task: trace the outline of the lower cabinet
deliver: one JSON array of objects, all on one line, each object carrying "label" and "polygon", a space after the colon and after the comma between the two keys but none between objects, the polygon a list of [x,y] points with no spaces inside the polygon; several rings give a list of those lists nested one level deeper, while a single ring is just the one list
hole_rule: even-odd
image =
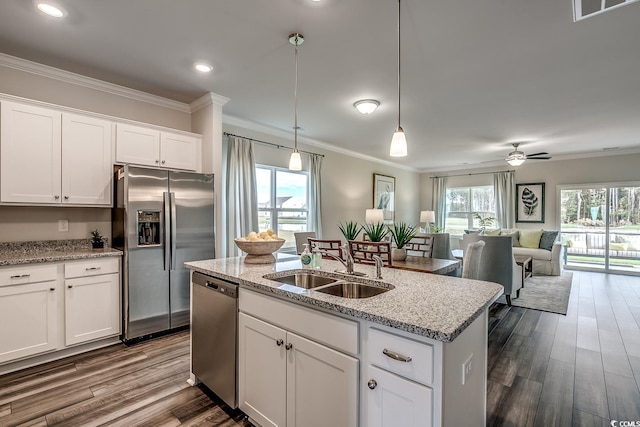
[{"label": "lower cabinet", "polygon": [[289,426],[310,427],[319,426],[356,426],[358,422],[358,378],[359,360],[296,334],[240,312],[239,319],[239,407],[261,426]]}]

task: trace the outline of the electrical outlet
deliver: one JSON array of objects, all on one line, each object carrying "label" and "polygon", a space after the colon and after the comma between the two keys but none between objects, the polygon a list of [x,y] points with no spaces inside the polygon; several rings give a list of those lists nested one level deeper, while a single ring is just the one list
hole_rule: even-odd
[{"label": "electrical outlet", "polygon": [[61,232],[68,232],[69,230],[69,221],[67,220],[58,220],[58,231]]},{"label": "electrical outlet", "polygon": [[465,385],[471,375],[473,371],[473,353],[463,362],[462,367],[462,385]]}]

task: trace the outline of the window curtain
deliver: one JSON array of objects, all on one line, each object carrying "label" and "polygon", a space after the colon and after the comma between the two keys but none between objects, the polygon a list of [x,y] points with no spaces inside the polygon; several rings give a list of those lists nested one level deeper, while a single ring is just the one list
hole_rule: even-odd
[{"label": "window curtain", "polygon": [[222,222],[224,229],[221,234],[223,239],[222,245],[223,251],[222,257],[239,256],[239,251],[234,242],[235,237],[246,236],[249,232],[258,230],[257,193],[255,170],[254,142],[241,138],[227,136],[226,147],[226,160],[223,174],[226,180],[225,193],[223,200],[222,212],[225,217]]},{"label": "window curtain", "polygon": [[318,238],[322,237],[321,201],[321,169],[323,157],[315,154],[310,154],[309,171],[309,184],[310,188],[309,195],[309,210],[311,231],[315,231]]},{"label": "window curtain", "polygon": [[508,171],[504,172],[498,172],[494,174],[494,190],[496,209],[496,217],[499,227],[504,228],[513,228],[515,224],[514,218],[515,192],[515,186],[514,171]]},{"label": "window curtain", "polygon": [[435,213],[436,225],[444,231],[447,213],[446,210],[446,191],[447,177],[434,177],[432,180],[432,203]]}]

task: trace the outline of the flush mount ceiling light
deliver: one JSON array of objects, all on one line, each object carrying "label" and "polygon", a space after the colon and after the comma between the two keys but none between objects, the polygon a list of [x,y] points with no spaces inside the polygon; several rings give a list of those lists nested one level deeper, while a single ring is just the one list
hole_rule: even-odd
[{"label": "flush mount ceiling light", "polygon": [[206,63],[202,62],[197,62],[194,64],[194,68],[198,71],[202,73],[208,73],[212,71],[213,67],[210,65]]},{"label": "flush mount ceiling light", "polygon": [[356,109],[362,114],[366,115],[374,112],[380,104],[379,101],[371,99],[365,99],[357,101],[353,104]]},{"label": "flush mount ceiling light", "polygon": [[400,0],[398,0],[398,45],[397,58],[398,102],[397,127],[392,137],[390,149],[390,157],[403,157],[407,156],[407,144],[405,134],[401,126],[400,114],[401,110],[401,41]]},{"label": "flush mount ceiling light", "polygon": [[295,46],[295,71],[294,94],[294,148],[289,161],[289,170],[300,171],[302,167],[301,157],[297,147],[297,135],[299,127],[297,121],[297,101],[298,79],[298,46],[304,42],[304,37],[298,33],[293,33],[289,35],[289,42]]},{"label": "flush mount ceiling light", "polygon": [[33,2],[37,8],[43,13],[49,16],[56,18],[61,18],[67,15],[65,10],[59,6],[49,3],[40,1]]}]

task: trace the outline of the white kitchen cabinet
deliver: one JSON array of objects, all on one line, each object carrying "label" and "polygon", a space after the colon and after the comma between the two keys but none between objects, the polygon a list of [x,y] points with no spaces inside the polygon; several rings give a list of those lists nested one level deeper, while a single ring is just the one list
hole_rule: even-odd
[{"label": "white kitchen cabinet", "polygon": [[0,268],[0,363],[57,349],[58,343],[58,321],[59,311],[58,296],[60,291],[57,279],[57,269],[55,265]]},{"label": "white kitchen cabinet", "polygon": [[120,334],[120,301],[119,258],[105,258],[104,259],[84,260],[65,263],[65,345],[68,346]]},{"label": "white kitchen cabinet", "polygon": [[61,112],[46,108],[3,101],[0,106],[0,201],[22,203],[61,203],[61,143],[62,139],[61,126]]},{"label": "white kitchen cabinet", "polygon": [[116,162],[187,170],[197,170],[197,157],[198,141],[195,137],[126,124],[117,124],[116,137]]},{"label": "white kitchen cabinet", "polygon": [[109,121],[72,114],[62,113],[62,204],[102,205],[110,206],[112,198],[112,177],[113,173],[112,150],[112,130],[113,124]]},{"label": "white kitchen cabinet", "polygon": [[0,163],[0,200],[7,203],[48,204],[61,205],[65,204],[111,206],[112,169],[111,150],[112,138],[111,134],[112,124],[108,121],[58,111],[41,107],[2,101],[1,106]]},{"label": "white kitchen cabinet", "polygon": [[240,312],[239,327],[239,407],[262,427],[271,426],[355,426],[358,422],[358,375],[359,363],[357,359],[259,319]]}]

